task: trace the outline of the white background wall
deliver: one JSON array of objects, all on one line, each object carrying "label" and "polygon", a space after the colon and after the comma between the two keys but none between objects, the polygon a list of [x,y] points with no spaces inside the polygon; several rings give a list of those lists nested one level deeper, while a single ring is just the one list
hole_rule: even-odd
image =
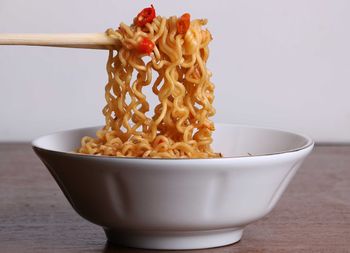
[{"label": "white background wall", "polygon": [[[184,1],[118,1],[114,0],[98,1],[78,0],[72,1],[22,0],[0,0],[0,33],[102,32],[111,27],[117,27],[120,21],[131,22],[136,13],[153,2],[159,14],[166,16],[188,12],[194,17],[207,17],[214,40],[211,45],[211,56],[209,60],[209,68],[214,72],[213,81],[216,85],[216,121],[258,125],[302,132],[309,135],[319,142],[350,142],[350,0],[305,0],[283,1],[278,0],[230,1],[206,1],[200,0]],[[64,129],[103,124],[102,108],[104,104],[104,86],[106,81],[105,64],[107,55],[106,51],[29,47],[16,47],[0,46],[0,141],[26,141],[43,134]]]}]

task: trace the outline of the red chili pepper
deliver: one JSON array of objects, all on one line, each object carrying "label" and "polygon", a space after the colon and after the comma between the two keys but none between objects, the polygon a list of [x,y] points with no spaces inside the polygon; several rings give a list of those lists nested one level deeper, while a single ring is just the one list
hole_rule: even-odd
[{"label": "red chili pepper", "polygon": [[142,27],[146,25],[147,23],[151,23],[156,16],[156,13],[154,8],[152,4],[151,7],[145,8],[138,14],[134,20],[134,24],[140,27]]},{"label": "red chili pepper", "polygon": [[151,54],[153,50],[155,45],[154,44],[152,41],[147,38],[143,38],[140,42],[138,46],[138,51],[143,54],[147,54],[149,55]]},{"label": "red chili pepper", "polygon": [[190,14],[188,13],[186,13],[182,15],[177,21],[177,32],[180,34],[185,34],[189,28],[190,26]]}]

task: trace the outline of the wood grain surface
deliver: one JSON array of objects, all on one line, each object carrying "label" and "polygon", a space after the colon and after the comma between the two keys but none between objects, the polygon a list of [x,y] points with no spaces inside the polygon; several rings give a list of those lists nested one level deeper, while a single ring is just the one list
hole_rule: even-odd
[{"label": "wood grain surface", "polygon": [[[302,166],[275,208],[268,216],[246,228],[241,241],[229,246],[211,249],[188,251],[183,252],[239,253],[244,252],[350,252],[350,146],[317,146],[311,155]],[[2,143],[0,147],[0,252],[34,252],[38,253],[45,252],[120,252],[144,252],[148,253],[161,251],[144,250],[119,247],[107,244],[104,233],[101,228],[86,221],[75,213],[49,173],[33,152],[29,144]]]}]

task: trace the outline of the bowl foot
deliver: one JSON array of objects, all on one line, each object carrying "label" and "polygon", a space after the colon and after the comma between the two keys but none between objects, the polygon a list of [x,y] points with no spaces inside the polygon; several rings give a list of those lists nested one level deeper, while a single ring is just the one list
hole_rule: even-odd
[{"label": "bowl foot", "polygon": [[105,231],[109,243],[130,247],[149,249],[166,249],[170,250],[191,249],[197,249],[217,247],[227,245],[237,242],[241,239],[243,230],[241,228],[226,230],[197,231],[191,232],[175,232],[171,233],[167,232],[165,233],[161,232],[157,233],[153,232],[140,232],[115,230],[106,228]]}]

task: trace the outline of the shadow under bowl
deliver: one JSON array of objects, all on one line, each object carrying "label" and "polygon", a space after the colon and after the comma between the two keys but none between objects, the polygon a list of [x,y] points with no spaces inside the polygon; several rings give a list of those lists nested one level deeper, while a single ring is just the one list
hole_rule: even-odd
[{"label": "shadow under bowl", "polygon": [[216,247],[240,241],[244,227],[268,214],[274,207],[304,159],[312,150],[314,143],[310,138],[298,134],[277,130],[247,126],[224,124],[216,124],[213,147],[215,151],[223,154],[224,158],[206,159],[161,159],[125,158],[77,154],[73,151],[78,147],[83,136],[94,136],[98,127],[87,128],[64,131],[41,137],[33,141],[33,149],[47,167],[72,206],[82,217],[103,227],[110,242],[131,247],[154,249],[194,249]]}]

